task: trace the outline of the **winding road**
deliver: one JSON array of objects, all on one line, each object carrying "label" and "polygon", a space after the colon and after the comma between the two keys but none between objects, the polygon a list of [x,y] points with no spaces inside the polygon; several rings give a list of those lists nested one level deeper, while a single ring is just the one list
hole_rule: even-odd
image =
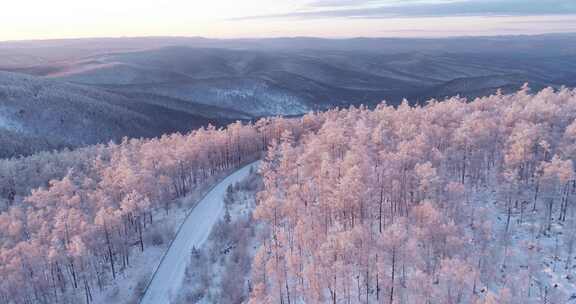
[{"label": "winding road", "polygon": [[224,210],[224,197],[228,186],[240,181],[249,175],[250,169],[252,167],[256,168],[258,162],[254,162],[238,170],[227,177],[213,188],[197,205],[187,217],[181,225],[175,238],[162,259],[147,288],[139,304],[169,304],[177,295],[185,276],[185,271],[190,259],[191,252],[193,247],[199,248],[207,239],[213,227],[222,215]]}]

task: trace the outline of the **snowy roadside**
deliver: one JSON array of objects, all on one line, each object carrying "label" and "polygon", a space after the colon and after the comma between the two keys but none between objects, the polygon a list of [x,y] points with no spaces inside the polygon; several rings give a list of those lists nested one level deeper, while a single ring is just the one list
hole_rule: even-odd
[{"label": "snowy roadside", "polygon": [[171,303],[173,299],[179,291],[185,276],[185,271],[193,248],[197,248],[205,242],[211,232],[214,225],[218,220],[224,211],[224,199],[227,188],[248,176],[254,169],[259,162],[255,162],[240,169],[227,177],[213,188],[196,206],[186,218],[175,238],[162,260],[157,270],[154,274],[148,287],[140,303],[151,303],[156,304]]},{"label": "snowy roadside", "polygon": [[[176,235],[176,230],[184,221],[186,217],[190,212],[202,199],[205,195],[226,177],[235,171],[231,170],[217,176],[211,177],[209,181],[197,188],[185,197],[180,199],[176,200],[173,207],[167,210],[158,210],[153,214],[154,222],[145,238],[146,247],[144,252],[133,254],[130,266],[119,273],[117,279],[104,286],[104,290],[94,293],[94,304],[106,304],[110,303],[127,304],[134,304],[138,303],[147,284],[150,280],[161,259],[166,252]],[[135,252],[139,250],[135,246],[132,250]]]},{"label": "snowy roadside", "polygon": [[228,304],[246,302],[251,287],[249,279],[252,261],[261,242],[259,238],[261,227],[255,224],[251,214],[255,208],[255,195],[261,188],[261,180],[259,175],[254,173],[243,180],[228,188],[225,201],[225,211],[214,228],[205,244],[192,250],[186,272],[185,281],[178,295],[176,303],[200,303],[204,304],[213,303]]}]

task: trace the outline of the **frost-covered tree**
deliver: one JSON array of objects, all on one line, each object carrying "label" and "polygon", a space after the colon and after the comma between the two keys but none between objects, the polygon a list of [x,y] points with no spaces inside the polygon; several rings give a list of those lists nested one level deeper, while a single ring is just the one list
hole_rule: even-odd
[{"label": "frost-covered tree", "polygon": [[319,130],[290,143],[272,145],[261,169],[265,182],[255,214],[270,230],[260,252],[266,252],[253,263],[258,272],[258,290],[250,295],[253,303],[532,303],[553,302],[566,297],[563,292],[545,279],[547,271],[560,271],[556,259],[566,258],[564,266],[573,262],[565,257],[567,252],[573,253],[573,235],[575,183],[574,168],[576,129],[576,91],[564,88],[560,90],[547,89],[533,94],[526,86],[517,93],[508,95],[498,94],[469,101],[457,97],[413,107],[406,102],[397,107],[382,104],[371,110],[363,107],[329,111],[318,114]]}]

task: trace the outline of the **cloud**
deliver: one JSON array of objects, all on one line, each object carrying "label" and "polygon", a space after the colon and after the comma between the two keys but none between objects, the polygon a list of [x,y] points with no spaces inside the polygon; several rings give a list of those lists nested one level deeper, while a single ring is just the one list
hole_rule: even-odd
[{"label": "cloud", "polygon": [[559,19],[539,20],[515,20],[507,21],[507,23],[514,24],[555,24],[572,25],[572,26],[576,25],[576,17],[572,17],[574,18],[563,19]]},{"label": "cloud", "polygon": [[405,5],[408,4],[420,3],[423,4],[438,3],[460,1],[462,0],[313,0],[306,5],[309,8],[324,8],[328,7],[333,8],[352,7],[375,6]]},{"label": "cloud", "polygon": [[377,3],[384,1],[372,0],[316,0],[307,4],[306,7],[311,8],[325,8],[329,7],[332,8],[343,7],[360,6]]},{"label": "cloud", "polygon": [[276,15],[249,17],[243,19],[288,18],[332,18],[336,17],[359,18],[391,18],[414,17],[443,17],[466,16],[526,16],[549,15],[567,15],[576,14],[576,1],[572,0],[471,0],[426,2],[413,0],[393,1],[357,0],[315,0],[308,5],[309,10]]}]

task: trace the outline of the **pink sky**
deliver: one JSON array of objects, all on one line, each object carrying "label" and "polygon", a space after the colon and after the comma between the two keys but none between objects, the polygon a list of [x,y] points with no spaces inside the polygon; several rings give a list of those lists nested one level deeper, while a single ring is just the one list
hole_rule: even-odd
[{"label": "pink sky", "polygon": [[[516,13],[514,4],[522,2],[517,0],[505,0],[511,3],[502,14],[492,11],[482,15],[480,3],[488,3],[493,0],[438,0],[434,1],[370,0],[264,0],[246,0],[242,1],[218,0],[205,1],[191,0],[108,0],[90,1],[56,0],[47,1],[19,0],[4,3],[0,15],[0,40],[12,40],[89,37],[149,36],[200,36],[220,38],[298,36],[337,37],[424,37],[513,34],[537,34],[555,32],[576,32],[576,14],[571,11],[565,13],[542,9],[543,14],[525,11],[519,5]],[[370,14],[381,8],[393,7],[399,16],[356,16],[348,12],[361,9]],[[460,6],[455,8],[472,12],[462,16],[452,7],[453,3]],[[317,17],[299,16],[303,13],[318,13]],[[245,18],[253,16],[275,16],[263,18]]]}]

